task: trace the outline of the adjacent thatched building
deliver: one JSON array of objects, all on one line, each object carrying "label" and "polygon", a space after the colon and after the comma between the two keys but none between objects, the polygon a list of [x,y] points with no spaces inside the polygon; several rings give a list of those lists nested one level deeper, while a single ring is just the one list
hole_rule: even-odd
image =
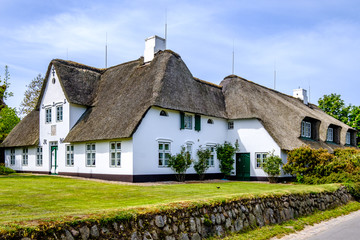
[{"label": "adjacent thatched building", "polygon": [[[168,50],[158,51],[164,45],[162,38],[155,37],[147,39],[148,45],[143,58],[105,69],[99,69],[68,61],[54,59],[49,65],[37,107],[15,127],[3,143],[6,148],[6,164],[17,171],[51,173],[128,181],[144,181],[173,179],[173,172],[167,167],[168,155],[180,152],[181,146],[185,146],[196,161],[196,150],[203,146],[211,149],[212,153],[209,163],[208,177],[221,177],[215,150],[215,145],[226,141],[239,143],[239,151],[236,155],[235,169],[233,175],[240,179],[260,179],[266,176],[261,168],[261,164],[267,153],[273,150],[286,161],[286,151],[306,144],[316,148],[322,147],[331,150],[348,145],[355,145],[355,130],[321,111],[317,106],[307,103],[305,90],[295,90],[299,98],[286,95],[233,75],[226,77],[219,86],[194,78],[179,55]],[[190,177],[196,176],[194,171],[191,167],[188,172]]]}]

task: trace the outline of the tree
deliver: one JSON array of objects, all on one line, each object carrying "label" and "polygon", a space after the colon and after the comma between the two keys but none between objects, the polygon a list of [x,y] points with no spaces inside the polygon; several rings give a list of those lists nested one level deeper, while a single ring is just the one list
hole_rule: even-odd
[{"label": "tree", "polygon": [[204,178],[204,174],[207,170],[209,167],[209,158],[211,157],[211,153],[210,149],[206,148],[204,149],[200,146],[198,150],[197,151],[198,161],[194,163],[194,168],[196,172],[199,176],[200,180],[203,180]]},{"label": "tree", "polygon": [[2,142],[10,132],[16,125],[20,120],[18,116],[17,117],[16,109],[14,108],[7,107],[4,101],[5,100],[14,95],[13,94],[13,93],[7,91],[10,85],[9,81],[10,77],[8,66],[5,66],[5,74],[3,80],[0,76],[0,105],[1,103],[0,110],[0,142]]},{"label": "tree", "polygon": [[268,177],[270,183],[276,183],[276,180],[277,178],[280,174],[281,170],[280,168],[282,164],[282,159],[278,156],[274,154],[274,151],[270,152],[269,153],[269,154],[264,161],[262,165],[262,167],[265,173],[267,173]]},{"label": "tree", "polygon": [[30,84],[26,86],[27,88],[23,99],[20,105],[21,109],[20,112],[22,115],[26,115],[30,113],[35,107],[37,103],[41,90],[44,80],[45,79],[39,73],[38,76],[33,79]]},{"label": "tree", "polygon": [[341,99],[341,95],[340,95],[333,93],[329,95],[325,95],[321,98],[318,101],[319,108],[321,109],[328,114],[350,126],[358,130],[358,137],[360,137],[360,107],[349,104],[351,105],[346,106],[344,101]]},{"label": "tree", "polygon": [[17,115],[16,110],[15,108],[11,108],[7,106],[5,106],[0,112],[0,142],[2,142],[16,125],[19,123],[20,119]]},{"label": "tree", "polygon": [[181,148],[181,152],[173,156],[170,156],[168,165],[173,171],[177,173],[176,177],[179,182],[183,182],[185,179],[186,174],[185,176],[186,171],[190,166],[192,162],[191,155],[188,151],[185,151],[185,147],[183,145]]},{"label": "tree", "polygon": [[235,163],[234,157],[236,150],[237,152],[238,147],[238,143],[236,141],[235,146],[232,146],[232,144],[228,142],[223,143],[225,144],[219,144],[216,146],[217,158],[219,159],[220,163],[220,171],[225,175],[225,179],[226,178],[230,175],[232,170],[234,169],[234,161]]}]

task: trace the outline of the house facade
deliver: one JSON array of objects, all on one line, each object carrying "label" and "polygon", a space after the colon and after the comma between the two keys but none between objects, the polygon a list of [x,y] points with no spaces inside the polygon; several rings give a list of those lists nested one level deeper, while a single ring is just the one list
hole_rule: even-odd
[{"label": "house facade", "polygon": [[[240,144],[234,166],[233,177],[242,180],[262,180],[267,178],[261,167],[262,160],[272,151],[286,162],[287,151],[303,145],[309,145],[315,148],[325,148],[331,151],[337,147],[355,146],[356,131],[352,128],[326,114],[316,106],[307,102],[305,89],[294,90],[294,96],[286,95],[234,75],[228,76],[218,85],[194,78],[179,55],[169,50],[163,50],[165,41],[157,36],[147,39],[144,56],[136,60],[105,69],[98,69],[73,62],[55,59],[49,65],[36,109],[27,116],[16,126],[3,143],[5,150],[5,162],[7,166],[19,172],[29,172],[87,177],[134,182],[169,180],[174,179],[174,173],[167,165],[169,156],[180,152],[183,145],[197,161],[196,151],[201,148],[208,148],[212,152],[207,173],[207,178],[221,178],[219,163],[216,154],[216,145],[227,142]],[[195,170],[191,166],[187,173],[189,178],[197,178]]]}]

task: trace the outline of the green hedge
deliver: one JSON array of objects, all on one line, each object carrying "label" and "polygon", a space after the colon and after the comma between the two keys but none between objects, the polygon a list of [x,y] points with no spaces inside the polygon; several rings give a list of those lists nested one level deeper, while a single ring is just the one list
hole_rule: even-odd
[{"label": "green hedge", "polygon": [[0,164],[0,175],[6,175],[10,174],[15,173],[15,171],[7,167],[6,168],[4,164]]}]

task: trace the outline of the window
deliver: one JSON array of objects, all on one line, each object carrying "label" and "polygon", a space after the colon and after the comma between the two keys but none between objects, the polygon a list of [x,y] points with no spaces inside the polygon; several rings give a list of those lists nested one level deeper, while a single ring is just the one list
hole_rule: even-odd
[{"label": "window", "polygon": [[66,145],[66,166],[74,166],[74,145]]},{"label": "window", "polygon": [[22,160],[22,164],[23,166],[27,166],[28,164],[28,148],[23,148]]},{"label": "window", "polygon": [[168,113],[166,111],[162,110],[161,109],[160,116],[168,116]]},{"label": "window", "polygon": [[37,147],[36,160],[36,165],[38,166],[42,166],[43,164],[43,156],[42,151],[43,153],[42,147],[38,146],[40,147]]},{"label": "window", "polygon": [[301,137],[307,138],[311,138],[311,123],[306,121],[302,121],[301,126]]},{"label": "window", "polygon": [[229,121],[228,124],[228,129],[234,129],[234,122],[233,121]]},{"label": "window", "polygon": [[95,166],[96,164],[96,147],[95,143],[90,143],[92,144],[86,144],[86,165],[89,166]]},{"label": "window", "polygon": [[111,142],[110,145],[110,166],[113,167],[121,167],[121,142]]},{"label": "window", "polygon": [[189,152],[191,158],[192,156],[192,143],[187,143],[186,146],[186,150],[185,148],[186,152]]},{"label": "window", "polygon": [[334,138],[333,139],[334,134],[332,133],[334,133],[334,129],[332,128],[328,128],[327,133],[327,137],[326,141],[331,142],[333,142]]},{"label": "window", "polygon": [[209,159],[208,160],[208,164],[211,168],[212,167],[214,166],[215,152],[215,146],[213,145],[207,145],[207,149],[209,149],[211,154]]},{"label": "window", "polygon": [[262,165],[267,156],[267,153],[255,153],[256,159],[256,168],[262,168]]},{"label": "window", "polygon": [[46,116],[45,115],[46,119],[45,118],[46,121],[44,122],[49,123],[51,123],[52,119],[51,121],[51,108],[47,108],[46,110],[45,108],[45,112]]},{"label": "window", "polygon": [[59,122],[63,121],[63,105],[60,105],[56,107],[56,117],[57,115],[56,121]]},{"label": "window", "polygon": [[192,115],[185,114],[184,119],[184,128],[187,129],[192,129]]},{"label": "window", "polygon": [[352,133],[348,132],[346,134],[346,140],[345,144],[350,145],[351,143],[351,134]]},{"label": "window", "polygon": [[10,165],[15,165],[15,149],[10,149]]},{"label": "window", "polygon": [[159,162],[159,166],[168,166],[168,163],[171,152],[170,147],[170,143],[168,142],[159,142],[158,145],[158,150]]},{"label": "window", "polygon": [[208,119],[207,123],[209,124],[213,124],[214,123],[212,119]]}]

